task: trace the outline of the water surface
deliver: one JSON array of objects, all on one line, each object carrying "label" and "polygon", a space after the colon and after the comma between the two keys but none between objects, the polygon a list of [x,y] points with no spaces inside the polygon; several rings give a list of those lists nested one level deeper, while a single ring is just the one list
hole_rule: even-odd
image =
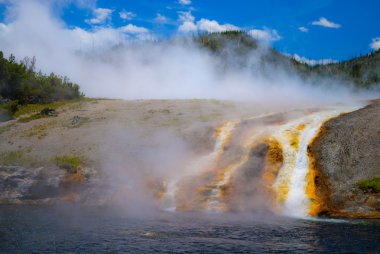
[{"label": "water surface", "polygon": [[138,212],[132,215],[120,211],[103,208],[48,207],[34,206],[0,206],[0,247],[1,253],[149,253],[251,253],[282,252],[303,253],[307,252],[322,253],[380,253],[380,221],[318,220],[303,220],[263,216],[239,215],[174,213],[168,212],[155,214],[144,211]]}]

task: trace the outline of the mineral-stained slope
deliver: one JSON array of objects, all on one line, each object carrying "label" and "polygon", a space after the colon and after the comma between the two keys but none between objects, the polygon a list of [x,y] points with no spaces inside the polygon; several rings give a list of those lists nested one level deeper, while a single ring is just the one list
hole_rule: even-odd
[{"label": "mineral-stained slope", "polygon": [[139,101],[89,100],[59,108],[57,116],[21,121],[22,118],[0,124],[0,204],[34,204],[64,202],[73,202],[82,204],[138,206],[142,204],[162,210],[194,212],[216,212],[271,213],[304,218],[311,216],[366,218],[380,218],[380,194],[375,181],[375,187],[357,185],[363,181],[373,184],[370,180],[380,175],[380,101],[373,101],[363,108],[363,104],[329,106],[272,112],[251,104],[203,100]]}]

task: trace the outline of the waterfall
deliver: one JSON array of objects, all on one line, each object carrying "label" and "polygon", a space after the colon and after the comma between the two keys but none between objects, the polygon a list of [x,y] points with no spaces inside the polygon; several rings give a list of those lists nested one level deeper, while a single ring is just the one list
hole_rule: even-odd
[{"label": "waterfall", "polygon": [[277,212],[288,216],[297,217],[305,217],[309,216],[311,207],[311,201],[306,192],[308,180],[308,176],[310,169],[310,163],[307,151],[308,146],[316,136],[322,124],[329,119],[335,117],[344,112],[353,111],[359,107],[342,107],[336,109],[317,112],[313,113],[295,121],[286,124],[278,129],[274,134],[281,143],[284,150],[284,164],[280,170],[279,174],[273,187],[276,194],[276,200]]}]

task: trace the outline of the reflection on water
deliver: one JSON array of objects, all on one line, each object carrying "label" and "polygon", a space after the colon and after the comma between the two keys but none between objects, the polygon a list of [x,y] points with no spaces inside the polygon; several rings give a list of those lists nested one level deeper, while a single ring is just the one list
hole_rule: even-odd
[{"label": "reflection on water", "polygon": [[380,221],[299,220],[275,217],[268,217],[248,215],[173,213],[148,214],[143,217],[129,216],[104,208],[91,208],[58,207],[54,208],[42,207],[14,206],[1,206],[0,211],[0,247],[1,253],[49,253],[64,252],[77,253],[126,252],[130,253],[173,252],[221,253],[246,252],[283,252],[302,253],[306,252],[331,253],[360,253],[377,252],[380,248]]}]

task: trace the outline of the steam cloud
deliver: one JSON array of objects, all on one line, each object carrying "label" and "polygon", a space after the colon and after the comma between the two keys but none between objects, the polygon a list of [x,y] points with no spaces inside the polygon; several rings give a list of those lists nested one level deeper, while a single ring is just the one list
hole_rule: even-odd
[{"label": "steam cloud", "polygon": [[163,99],[210,98],[236,100],[247,100],[263,103],[274,102],[282,106],[292,103],[300,105],[305,104],[336,102],[339,94],[339,101],[345,101],[353,98],[349,89],[340,87],[330,81],[319,81],[320,87],[307,84],[294,74],[266,63],[266,72],[262,71],[262,58],[268,51],[266,45],[247,55],[248,63],[245,67],[230,69],[221,69],[221,61],[188,39],[174,39],[163,42],[152,42],[153,35],[147,29],[140,33],[126,33],[124,28],[99,27],[92,31],[87,31],[77,27],[69,29],[52,11],[52,6],[45,1],[16,1],[7,11],[8,23],[0,26],[0,48],[7,54],[13,53],[17,57],[36,56],[38,68],[45,72],[53,72],[67,76],[80,85],[85,94],[90,97],[102,97],[132,99]]},{"label": "steam cloud", "polygon": [[[0,24],[0,48],[7,55],[12,53],[19,59],[25,56],[36,56],[38,68],[47,73],[52,72],[66,76],[80,85],[83,92],[89,97],[102,97],[128,99],[172,99],[207,98],[235,100],[246,100],[281,110],[287,107],[295,107],[312,106],[340,102],[348,102],[354,99],[368,97],[364,94],[353,93],[349,87],[341,85],[330,80],[319,80],[317,86],[304,82],[295,72],[263,61],[269,50],[267,46],[261,45],[246,56],[243,64],[233,56],[226,59],[218,58],[189,39],[181,37],[159,42],[153,42],[154,36],[151,32],[132,25],[128,29],[122,28],[99,27],[91,32],[77,27],[71,29],[53,13],[51,5],[46,1],[14,1],[7,11],[7,24]],[[123,127],[110,127],[106,133],[110,134],[101,154],[104,158],[102,168],[107,169],[109,182],[109,196],[121,203],[126,202],[150,207],[151,201],[146,195],[136,190],[143,190],[147,175],[166,178],[177,174],[183,165],[193,159],[193,155],[184,142],[171,134],[155,133],[148,143],[136,138],[137,134],[124,135]],[[132,189],[134,194],[128,197],[129,191],[122,188]],[[225,54],[231,55],[227,48]]]}]

